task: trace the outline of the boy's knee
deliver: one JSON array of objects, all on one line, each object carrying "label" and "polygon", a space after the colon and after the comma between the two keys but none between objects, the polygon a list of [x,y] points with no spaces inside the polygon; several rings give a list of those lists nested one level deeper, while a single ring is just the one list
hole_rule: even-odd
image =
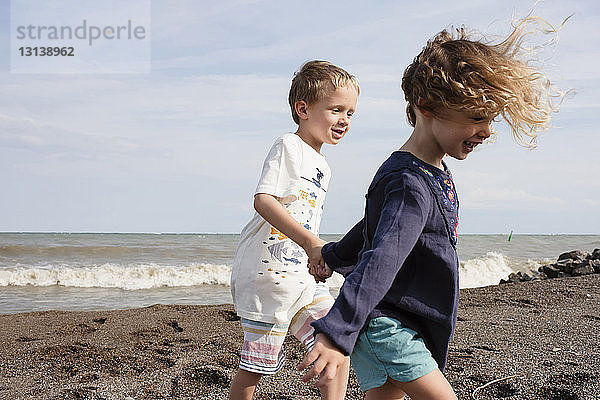
[{"label": "boy's knee", "polygon": [[262,378],[262,374],[242,369],[238,369],[235,378],[242,380],[246,382],[254,382],[258,383],[258,381]]}]

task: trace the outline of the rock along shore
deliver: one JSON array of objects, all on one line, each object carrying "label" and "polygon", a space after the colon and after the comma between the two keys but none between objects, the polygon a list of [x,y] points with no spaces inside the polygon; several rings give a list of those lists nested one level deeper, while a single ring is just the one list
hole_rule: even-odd
[{"label": "rock along shore", "polygon": [[499,284],[531,281],[536,280],[559,278],[570,276],[572,277],[600,273],[600,249],[595,249],[590,253],[579,250],[575,250],[561,254],[554,263],[543,265],[535,272],[531,274],[520,272],[510,274],[506,280],[501,280]]}]

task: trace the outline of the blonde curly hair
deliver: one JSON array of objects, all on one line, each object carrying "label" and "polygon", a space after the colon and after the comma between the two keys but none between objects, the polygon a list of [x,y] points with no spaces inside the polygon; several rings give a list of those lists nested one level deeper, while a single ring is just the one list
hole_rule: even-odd
[{"label": "blonde curly hair", "polygon": [[463,112],[486,119],[502,116],[510,127],[516,141],[528,147],[535,147],[538,132],[548,129],[552,111],[556,111],[564,94],[553,88],[549,79],[541,72],[532,66],[532,57],[536,49],[525,47],[524,43],[527,36],[536,32],[557,35],[558,30],[539,17],[527,17],[516,24],[510,35],[497,44],[485,43],[481,40],[470,40],[472,34],[464,27],[441,32],[428,42],[421,52],[405,70],[402,80],[402,88],[408,103],[406,111],[409,123],[415,127],[416,117],[414,107],[419,107],[435,114],[441,107]]}]

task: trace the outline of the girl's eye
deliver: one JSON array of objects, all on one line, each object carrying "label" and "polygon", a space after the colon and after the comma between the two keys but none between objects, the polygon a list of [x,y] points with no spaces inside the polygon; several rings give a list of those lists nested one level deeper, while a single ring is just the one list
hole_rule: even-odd
[{"label": "girl's eye", "polygon": [[493,119],[481,117],[472,117],[471,119],[477,124],[485,123],[490,124],[493,122]]}]

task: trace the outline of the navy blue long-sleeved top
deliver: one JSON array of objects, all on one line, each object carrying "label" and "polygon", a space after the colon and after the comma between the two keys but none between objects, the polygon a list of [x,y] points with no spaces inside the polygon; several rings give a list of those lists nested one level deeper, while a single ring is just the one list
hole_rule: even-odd
[{"label": "navy blue long-sleeved top", "polygon": [[459,294],[458,273],[458,260],[455,247],[458,216],[458,202],[450,173],[427,164],[408,152],[396,151],[382,164],[369,187],[364,218],[353,227],[340,241],[326,244],[321,251],[326,262],[333,270],[345,275],[345,281],[333,307],[325,317],[313,323],[316,333],[324,333],[347,355],[351,353],[360,333],[372,318],[387,316],[398,319],[421,335],[441,370],[445,367],[449,343],[455,327]]}]

